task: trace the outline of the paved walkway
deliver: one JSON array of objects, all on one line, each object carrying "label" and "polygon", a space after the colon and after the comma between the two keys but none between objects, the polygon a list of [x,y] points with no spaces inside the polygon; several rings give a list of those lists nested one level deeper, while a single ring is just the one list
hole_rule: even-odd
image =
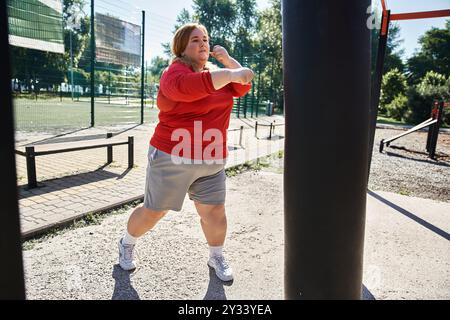
[{"label": "paved walkway", "polygon": [[[40,156],[36,158],[37,179],[39,184],[38,188],[27,190],[26,186],[27,180],[25,157],[16,156],[18,182],[19,186],[19,200],[22,235],[26,238],[42,233],[52,227],[65,224],[88,214],[116,207],[143,197],[149,139],[154,131],[155,123],[134,127],[117,135],[112,139],[125,141],[128,136],[134,136],[134,168],[128,169],[128,153],[126,145],[114,147],[114,162],[106,166],[106,148],[86,150],[59,154]],[[280,116],[273,116],[254,119],[232,119],[230,123],[228,140],[230,152],[227,167],[231,167],[268,155],[284,148],[284,139],[277,135],[284,133],[284,125],[276,126],[274,138],[268,141],[269,127],[258,127],[258,140],[254,134],[255,120],[260,124],[268,124],[274,121],[278,124],[284,124],[284,118]],[[104,128],[90,128],[66,136],[44,141],[46,143],[72,143],[77,140],[99,138],[106,136],[108,129]],[[23,149],[28,143],[37,141],[36,136],[25,137],[21,136],[16,144],[16,149]],[[239,145],[241,125],[244,129],[242,136],[242,146]]]}]

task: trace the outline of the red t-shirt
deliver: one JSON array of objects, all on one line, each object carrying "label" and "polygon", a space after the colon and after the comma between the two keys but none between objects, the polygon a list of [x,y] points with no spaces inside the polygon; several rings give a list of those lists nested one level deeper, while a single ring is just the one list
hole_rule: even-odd
[{"label": "red t-shirt", "polygon": [[173,62],[163,73],[160,80],[160,86],[157,98],[157,105],[159,109],[159,122],[150,141],[151,145],[167,153],[186,158],[195,159],[222,159],[228,156],[227,143],[227,131],[233,104],[233,97],[242,97],[251,89],[251,84],[243,85],[236,83],[231,83],[218,90],[214,89],[211,77],[210,71],[195,72],[188,66],[180,62]]}]

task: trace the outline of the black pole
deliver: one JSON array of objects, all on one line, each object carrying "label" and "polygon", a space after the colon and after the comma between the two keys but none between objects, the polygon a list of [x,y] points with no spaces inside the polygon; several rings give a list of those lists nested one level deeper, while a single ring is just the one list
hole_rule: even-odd
[{"label": "black pole", "polygon": [[[365,221],[369,106],[370,102],[370,32],[366,25],[369,0],[349,0],[344,3],[333,0],[311,1],[283,0],[283,28],[285,108],[286,122],[284,187],[285,219],[285,298],[290,299],[357,299],[361,298],[364,229]],[[315,118],[321,119],[321,126],[327,130],[316,130]]]},{"label": "black pole", "polygon": [[[433,135],[434,125],[432,125],[428,127],[427,137],[426,148],[427,153],[428,152],[430,152],[430,148],[432,133]],[[431,118],[434,119],[436,118],[438,107],[438,103],[436,100],[433,104],[432,110],[431,113]]]},{"label": "black pole", "polygon": [[90,33],[91,39],[90,37],[91,55],[91,60],[90,62],[91,66],[90,75],[91,79],[90,83],[91,99],[91,126],[92,128],[95,124],[95,114],[94,116],[95,108],[95,78],[94,80],[95,74],[95,23],[94,0],[91,0],[91,20]]},{"label": "black pole", "polygon": [[258,117],[259,111],[259,106],[261,99],[261,89],[262,91],[261,84],[262,64],[262,56],[260,53],[259,57],[258,76],[258,89],[257,102],[256,113],[256,117]]},{"label": "black pole", "polygon": [[369,131],[368,162],[367,183],[369,180],[374,141],[375,136],[376,124],[378,113],[378,108],[380,97],[384,63],[389,29],[390,19],[390,12],[391,11],[387,10],[385,15],[382,16],[380,33],[377,54],[376,59],[376,63],[374,75],[372,80],[371,93],[371,100],[369,112]]},{"label": "black pole", "polygon": [[254,112],[254,107],[255,93],[254,95],[255,87],[255,83],[256,82],[252,81],[252,89],[251,94],[252,98],[251,102],[252,100],[251,107],[251,118],[253,118]]},{"label": "black pole", "polygon": [[444,108],[444,101],[441,101],[438,108],[437,113],[437,121],[434,125],[434,130],[433,130],[431,139],[430,144],[429,156],[431,159],[435,159],[435,155],[438,138],[440,127],[442,123],[443,114]]},{"label": "black pole", "polygon": [[25,288],[22,255],[18,201],[16,178],[16,169],[14,147],[14,131],[13,108],[11,98],[11,83],[9,51],[8,34],[8,23],[6,1],[0,2],[0,44],[6,54],[3,59],[2,64],[2,71],[0,74],[0,105],[3,106],[0,121],[0,163],[2,170],[2,192],[0,192],[0,202],[2,206],[0,213],[0,250],[2,257],[0,264],[0,300],[11,299],[25,299]]},{"label": "black pole", "polygon": [[141,124],[145,123],[144,122],[144,83],[145,75],[144,62],[145,42],[145,11],[142,11],[142,40],[141,67]]},{"label": "black pole", "polygon": [[29,189],[36,188],[37,186],[36,168],[35,157],[35,151],[34,146],[28,146],[25,148],[26,156],[27,173],[28,187]]},{"label": "black pole", "polygon": [[129,136],[128,139],[128,168],[131,169],[133,168],[134,164],[134,138],[133,136]]}]

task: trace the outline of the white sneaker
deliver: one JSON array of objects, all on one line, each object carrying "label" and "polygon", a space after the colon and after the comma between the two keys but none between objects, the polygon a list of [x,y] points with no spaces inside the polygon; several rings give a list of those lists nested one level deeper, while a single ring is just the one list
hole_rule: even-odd
[{"label": "white sneaker", "polygon": [[119,250],[119,264],[123,270],[129,271],[130,270],[136,269],[136,262],[133,258],[133,252],[135,245],[131,244],[124,244],[122,243],[122,239],[120,239],[118,244]]},{"label": "white sneaker", "polygon": [[217,277],[223,281],[229,281],[233,280],[233,273],[232,269],[228,264],[223,256],[211,256],[208,261],[208,265],[214,269],[217,276]]}]

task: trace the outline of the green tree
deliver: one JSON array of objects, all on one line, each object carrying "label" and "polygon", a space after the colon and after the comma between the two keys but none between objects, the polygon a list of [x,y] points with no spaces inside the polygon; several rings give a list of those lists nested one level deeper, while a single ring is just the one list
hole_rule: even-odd
[{"label": "green tree", "polygon": [[239,58],[253,54],[254,40],[254,35],[257,21],[257,17],[256,0],[241,0],[236,2],[236,22],[235,24],[236,28],[234,42],[234,47],[233,51],[235,55]]},{"label": "green tree", "polygon": [[271,0],[271,6],[261,11],[258,16],[257,33],[257,45],[259,54],[255,57],[257,62],[255,69],[257,75],[256,80],[258,81],[257,86],[257,94],[260,100],[269,100],[273,102],[275,108],[281,109],[283,105],[282,56],[282,33],[281,10],[281,0]]},{"label": "green tree", "polygon": [[423,96],[430,96],[438,100],[445,100],[450,98],[450,76],[448,79],[443,75],[433,71],[429,71],[423,78],[421,82],[417,87],[418,92]]},{"label": "green tree", "polygon": [[209,33],[211,47],[212,46],[219,44],[225,47],[230,53],[234,54],[233,50],[232,42],[234,38],[234,28],[237,16],[237,9],[234,1],[228,0],[194,0],[193,11],[194,9],[194,19],[205,26]]},{"label": "green tree", "polygon": [[407,89],[407,84],[406,77],[397,69],[393,69],[388,72],[383,76],[381,88],[380,105],[380,112],[384,113],[388,104],[390,104],[398,95],[405,96]]},{"label": "green tree", "polygon": [[450,76],[450,20],[447,20],[445,27],[443,29],[433,28],[425,33],[419,40],[421,47],[407,62],[408,70],[408,79],[411,84],[418,84],[428,71],[434,71],[448,77]]},{"label": "green tree", "polygon": [[64,29],[65,58],[70,66],[70,42],[72,42],[72,52],[74,63],[74,67],[77,67],[82,54],[85,51],[89,44],[90,32],[90,17],[83,11],[86,4],[86,0],[64,0],[63,5],[63,16],[65,24]]},{"label": "green tree", "polygon": [[[407,120],[413,123],[418,123],[428,118],[429,118],[431,108],[435,100],[443,100],[450,99],[450,77],[448,78],[441,74],[439,74],[433,71],[428,71],[421,81],[418,85],[409,86],[408,95],[408,110],[406,116]],[[448,123],[450,122],[448,111],[444,116],[444,122]]]},{"label": "green tree", "polygon": [[149,69],[151,76],[155,77],[159,79],[163,70],[167,67],[169,63],[168,59],[164,59],[163,57],[157,56],[151,60],[151,65]]},{"label": "green tree", "polygon": [[[383,75],[393,69],[397,69],[403,73],[405,69],[405,66],[402,60],[402,55],[404,54],[404,50],[400,48],[403,41],[400,37],[400,26],[396,23],[391,22],[390,24],[386,47],[386,51],[384,60]],[[380,29],[376,28],[373,28],[371,34],[372,49],[371,56],[372,73],[373,73],[376,65],[376,61],[378,49],[378,45],[379,39]]]},{"label": "green tree", "polygon": [[[176,21],[173,31],[174,34],[178,28],[187,23],[194,22],[194,17],[192,17],[188,10],[187,11],[184,7],[177,16]],[[163,51],[168,60],[172,58],[171,47],[171,43],[162,43]]]}]

